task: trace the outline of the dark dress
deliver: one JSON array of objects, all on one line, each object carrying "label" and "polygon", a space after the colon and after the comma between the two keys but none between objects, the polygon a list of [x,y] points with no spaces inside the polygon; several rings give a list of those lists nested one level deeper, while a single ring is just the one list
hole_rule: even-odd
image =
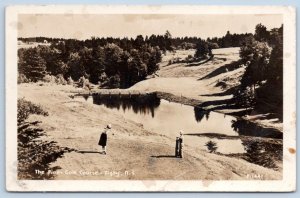
[{"label": "dark dress", "polygon": [[99,140],[98,145],[102,146],[106,146],[107,142],[107,134],[106,133],[102,133]]},{"label": "dark dress", "polygon": [[175,153],[175,157],[179,157],[182,158],[182,147],[183,139],[179,137],[177,137],[176,140]]}]

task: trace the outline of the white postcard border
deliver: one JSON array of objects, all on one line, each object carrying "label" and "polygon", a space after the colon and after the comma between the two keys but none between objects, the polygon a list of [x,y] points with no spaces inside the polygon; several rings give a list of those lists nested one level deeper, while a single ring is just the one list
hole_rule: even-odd
[{"label": "white postcard border", "polygon": [[[111,5],[107,6],[85,5],[52,5],[42,6],[11,6],[6,8],[6,69],[5,73],[6,77],[6,188],[10,191],[121,191],[218,191],[274,191],[278,192],[283,191],[294,191],[296,187],[296,154],[291,152],[290,149],[296,149],[296,51],[295,8],[291,7],[275,6],[166,6],[121,6]],[[220,181],[205,181],[197,180],[195,181],[175,180],[102,180],[17,180],[17,44],[18,14],[196,14],[282,14],[284,26],[284,111],[283,119],[284,121],[283,128],[284,133],[283,146],[283,180],[262,181],[258,180],[246,181],[236,181],[232,180]]]}]

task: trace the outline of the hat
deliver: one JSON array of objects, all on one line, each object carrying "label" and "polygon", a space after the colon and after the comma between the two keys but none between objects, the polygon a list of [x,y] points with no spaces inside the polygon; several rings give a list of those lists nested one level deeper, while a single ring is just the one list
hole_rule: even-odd
[{"label": "hat", "polygon": [[106,128],[111,129],[112,128],[111,124],[108,124]]}]

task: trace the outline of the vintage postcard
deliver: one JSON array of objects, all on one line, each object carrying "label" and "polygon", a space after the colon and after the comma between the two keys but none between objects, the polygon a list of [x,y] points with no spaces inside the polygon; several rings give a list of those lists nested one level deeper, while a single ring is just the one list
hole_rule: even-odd
[{"label": "vintage postcard", "polygon": [[256,191],[284,192],[296,190],[296,64],[295,8],[286,6],[120,6],[108,6],[56,5],[40,6],[11,6],[6,8],[6,183],[8,191],[158,191]]}]

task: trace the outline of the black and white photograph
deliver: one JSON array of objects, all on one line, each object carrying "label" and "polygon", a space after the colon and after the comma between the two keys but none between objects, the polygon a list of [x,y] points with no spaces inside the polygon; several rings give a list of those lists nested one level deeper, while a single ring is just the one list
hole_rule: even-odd
[{"label": "black and white photograph", "polygon": [[[6,74],[8,92],[13,93],[7,100],[14,107],[7,115],[14,126],[7,132],[7,156],[16,158],[7,160],[7,171],[18,183],[13,189],[38,191],[46,188],[39,188],[38,182],[56,181],[66,185],[68,181],[97,182],[118,182],[116,186],[82,186],[65,188],[73,190],[91,190],[140,191],[192,191],[209,190],[214,182],[237,182],[241,187],[224,189],[213,186],[211,191],[269,191],[292,191],[295,187],[295,177],[286,178],[285,173],[295,174],[295,97],[295,50],[291,41],[295,36],[293,23],[294,9],[286,7],[269,8],[264,7],[234,7],[221,7],[219,13],[217,7],[181,7],[160,7],[108,6],[91,7],[78,6],[73,8],[68,6],[30,7],[11,7],[12,21],[8,18],[7,27],[15,33],[7,33],[7,56],[10,68]],[[126,181],[142,181],[136,188],[120,187]],[[201,181],[198,186],[189,188],[189,182]],[[285,180],[291,181],[286,187],[279,184]],[[245,186],[246,182],[253,182],[253,187]],[[276,182],[270,189],[267,182]],[[34,186],[25,183],[35,182]],[[161,187],[159,181],[165,181]],[[65,189],[57,187],[59,191]],[[172,183],[169,189],[168,182]]]}]

